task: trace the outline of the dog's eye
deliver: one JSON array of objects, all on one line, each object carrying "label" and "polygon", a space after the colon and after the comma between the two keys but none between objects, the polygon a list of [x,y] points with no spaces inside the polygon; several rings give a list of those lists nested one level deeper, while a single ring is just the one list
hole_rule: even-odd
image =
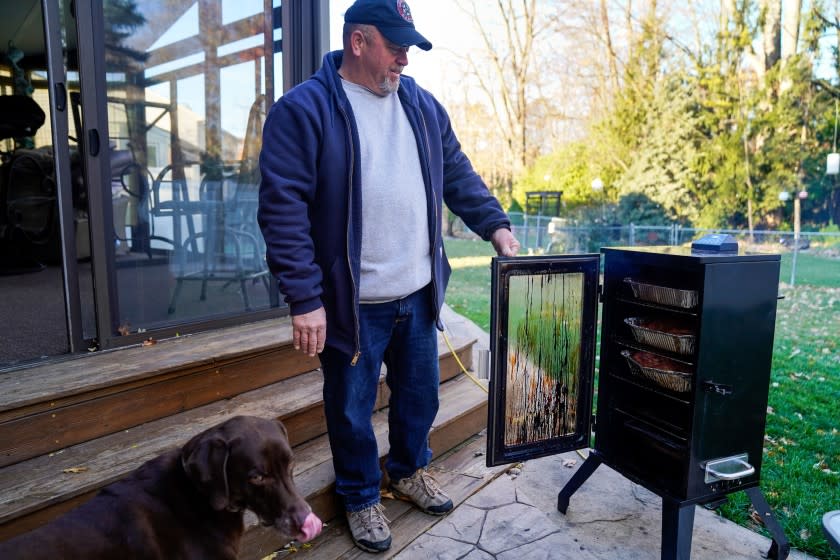
[{"label": "dog's eye", "polygon": [[254,484],[262,484],[264,480],[264,475],[260,473],[254,473],[250,475],[249,479],[249,483]]}]

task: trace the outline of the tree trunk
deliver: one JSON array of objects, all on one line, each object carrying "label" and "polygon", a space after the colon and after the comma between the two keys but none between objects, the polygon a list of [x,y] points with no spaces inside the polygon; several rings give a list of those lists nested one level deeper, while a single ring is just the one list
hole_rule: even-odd
[{"label": "tree trunk", "polygon": [[801,23],[802,0],[784,0],[783,19],[783,24],[781,34],[781,49],[782,65],[789,58],[797,53],[798,49],[799,30]]},{"label": "tree trunk", "polygon": [[615,90],[613,91],[618,91],[619,87],[618,71],[617,67],[616,56],[612,43],[610,27],[606,0],[600,0],[600,20],[604,39],[606,47],[606,53],[609,63],[609,82]]},{"label": "tree trunk", "polygon": [[782,11],[781,0],[761,0],[761,8],[765,13],[765,19],[763,31],[763,68],[765,72],[773,67],[781,59],[781,21]]}]

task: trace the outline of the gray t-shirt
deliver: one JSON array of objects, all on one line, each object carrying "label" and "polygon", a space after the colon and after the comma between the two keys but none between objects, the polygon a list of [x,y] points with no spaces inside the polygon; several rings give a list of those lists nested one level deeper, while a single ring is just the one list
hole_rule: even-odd
[{"label": "gray t-shirt", "polygon": [[422,176],[417,143],[409,122],[396,93],[382,97],[357,84],[342,79],[342,84],[353,109],[359,134],[361,151],[362,229],[360,299],[363,303],[384,302],[407,296],[428,284],[431,279],[431,257],[426,194]]}]

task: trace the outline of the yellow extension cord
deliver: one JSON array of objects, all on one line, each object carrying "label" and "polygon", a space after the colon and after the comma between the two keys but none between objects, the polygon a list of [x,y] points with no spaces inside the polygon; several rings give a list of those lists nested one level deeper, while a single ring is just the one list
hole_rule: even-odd
[{"label": "yellow extension cord", "polygon": [[445,331],[443,331],[443,336],[446,343],[451,353],[454,357],[460,368],[463,373],[486,393],[489,392],[488,388],[476,377],[466,369],[452,345]]},{"label": "yellow extension cord", "polygon": [[[489,393],[489,389],[476,377],[471,373],[465,367],[451,343],[445,331],[442,332],[443,336],[447,346],[458,364],[463,374],[464,374],[474,383],[482,389],[485,393]],[[579,449],[575,451],[581,458],[585,459],[587,458]]]}]

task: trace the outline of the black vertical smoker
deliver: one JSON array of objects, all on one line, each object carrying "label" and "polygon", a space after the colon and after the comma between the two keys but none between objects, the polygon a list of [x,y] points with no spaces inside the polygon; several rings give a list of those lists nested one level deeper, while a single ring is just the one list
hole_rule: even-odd
[{"label": "black vertical smoker", "polygon": [[[491,323],[492,370],[488,438],[488,465],[523,460],[589,446],[590,422],[594,420],[595,443],[586,460],[558,494],[558,509],[565,514],[571,497],[602,463],[662,497],[662,560],[689,560],[695,505],[719,502],[728,494],[744,489],[774,539],[767,557],[782,560],[788,557],[790,546],[759,488],[777,300],[780,256],[741,253],[728,242],[700,251],[684,247],[646,247],[604,248],[603,288],[598,289],[599,255],[499,258],[493,262],[493,301]],[[577,275],[583,278],[579,379],[562,384],[575,390],[574,425],[559,430],[555,437],[505,443],[505,401],[512,393],[505,372],[510,361],[512,335],[508,330],[511,279],[522,274],[542,279]],[[595,319],[598,295],[603,301],[597,412],[592,416]]]}]

